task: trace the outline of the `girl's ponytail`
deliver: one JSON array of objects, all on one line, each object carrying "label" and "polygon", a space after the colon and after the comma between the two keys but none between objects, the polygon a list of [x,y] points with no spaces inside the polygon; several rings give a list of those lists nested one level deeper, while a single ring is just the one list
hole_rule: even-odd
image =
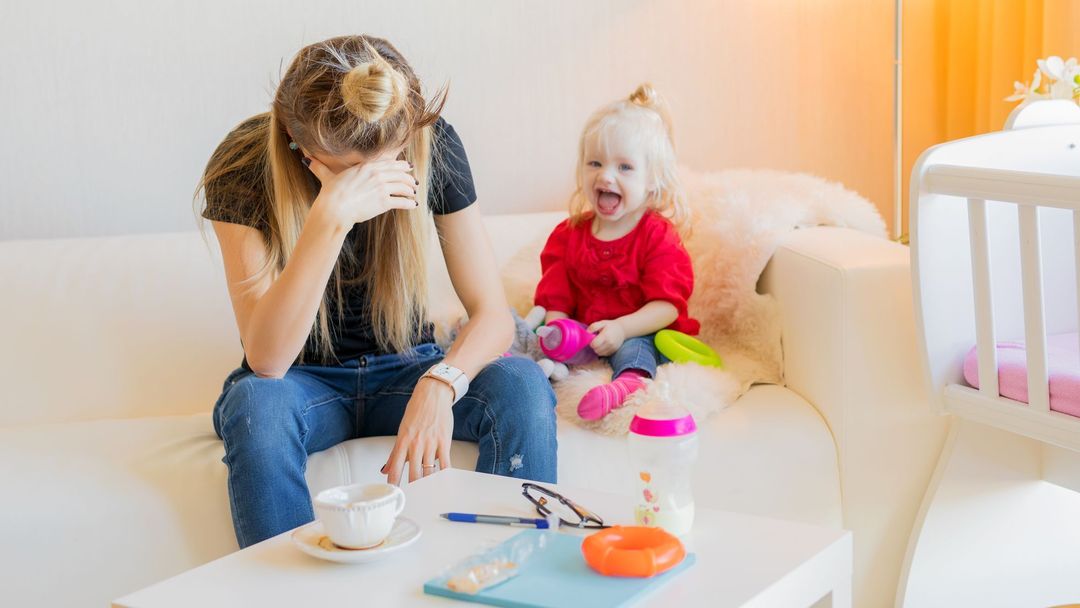
[{"label": "girl's ponytail", "polygon": [[670,114],[667,105],[665,101],[650,83],[643,83],[627,98],[630,103],[656,112],[662,120],[669,139],[674,147],[673,127]]},{"label": "girl's ponytail", "polygon": [[654,106],[660,99],[658,94],[650,83],[642,83],[629,97],[629,101],[635,104],[650,108]]}]

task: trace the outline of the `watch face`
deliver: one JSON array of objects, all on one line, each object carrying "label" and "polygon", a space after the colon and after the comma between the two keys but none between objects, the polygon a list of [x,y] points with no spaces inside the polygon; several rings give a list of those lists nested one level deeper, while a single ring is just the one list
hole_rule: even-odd
[{"label": "watch face", "polygon": [[445,364],[439,364],[432,369],[432,374],[436,375],[449,381],[453,380],[455,375],[449,366]]},{"label": "watch face", "polygon": [[439,363],[430,368],[425,375],[436,378],[450,386],[454,393],[454,401],[455,403],[468,391],[469,382],[467,377],[463,371],[444,363]]}]

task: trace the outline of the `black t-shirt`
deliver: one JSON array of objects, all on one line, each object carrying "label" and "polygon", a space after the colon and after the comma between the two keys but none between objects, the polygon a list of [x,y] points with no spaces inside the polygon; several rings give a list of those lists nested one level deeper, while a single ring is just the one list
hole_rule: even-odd
[{"label": "black t-shirt", "polygon": [[[334,297],[327,297],[332,350],[337,359],[328,361],[321,359],[310,337],[301,357],[305,364],[330,364],[380,352],[374,334],[371,318],[370,299],[363,284],[356,279],[363,261],[364,232],[368,224],[356,224],[347,236],[339,259],[342,275],[342,310],[339,318]],[[262,166],[254,165],[233,171],[206,185],[206,205],[201,215],[206,219],[252,226],[265,235],[269,233],[271,210],[263,182]],[[475,202],[476,196],[470,168],[463,144],[452,126],[440,117],[433,127],[433,154],[428,205],[435,215],[449,214],[465,208]],[[214,153],[221,154],[227,142],[238,133],[266,129],[269,115],[264,113],[247,120],[229,134]],[[432,341],[431,324],[425,323],[420,336],[420,341]],[[353,251],[357,262],[355,266],[347,262],[346,250]],[[318,181],[311,175],[313,188],[317,191]]]}]

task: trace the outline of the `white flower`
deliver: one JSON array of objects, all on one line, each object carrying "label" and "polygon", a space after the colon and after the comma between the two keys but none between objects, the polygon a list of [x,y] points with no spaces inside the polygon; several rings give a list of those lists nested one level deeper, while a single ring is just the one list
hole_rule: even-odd
[{"label": "white flower", "polygon": [[1074,95],[1074,90],[1077,85],[1076,78],[1080,71],[1076,58],[1071,58],[1066,61],[1057,56],[1050,56],[1045,60],[1037,60],[1040,71],[1044,73],[1050,78],[1049,97],[1053,99],[1071,99]]},{"label": "white flower", "polygon": [[[1033,75],[1030,85],[1025,85],[1018,81],[1014,82],[1014,93],[1005,99],[1007,101],[1031,101],[1043,99],[1064,99],[1071,100],[1080,97],[1080,63],[1075,57],[1064,60],[1058,56],[1051,56],[1044,59],[1037,59],[1038,68]],[[1042,87],[1044,74],[1046,78],[1046,86]]]},{"label": "white flower", "polygon": [[1014,93],[1003,100],[1006,101],[1016,101],[1025,99],[1028,93],[1028,87],[1019,81],[1014,81]]},{"label": "white flower", "polygon": [[1072,99],[1075,85],[1072,81],[1060,80],[1050,84],[1049,98],[1054,99]]},{"label": "white flower", "polygon": [[[1066,63],[1060,56],[1050,56],[1044,60],[1042,59],[1037,60],[1037,64],[1040,70],[1053,80],[1063,80]],[[1075,59],[1070,60],[1075,62]]]},{"label": "white flower", "polygon": [[1037,91],[1041,85],[1041,71],[1036,68],[1029,87],[1018,81],[1014,81],[1014,93],[1005,99],[1005,101],[1032,100],[1041,99],[1048,97],[1044,94],[1038,93]]},{"label": "white flower", "polygon": [[1075,59],[1071,59],[1070,62],[1074,62],[1071,68],[1067,66],[1063,80],[1068,83],[1073,87],[1073,96],[1080,95],[1080,65],[1075,64]]}]

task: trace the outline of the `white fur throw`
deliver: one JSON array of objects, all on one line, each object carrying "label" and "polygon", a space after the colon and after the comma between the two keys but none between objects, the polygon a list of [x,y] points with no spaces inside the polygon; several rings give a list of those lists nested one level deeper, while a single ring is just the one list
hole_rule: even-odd
[{"label": "white fur throw", "polygon": [[[755,292],[758,279],[784,236],[793,229],[822,225],[850,227],[885,238],[885,224],[873,204],[842,186],[811,175],[765,170],[731,170],[699,175],[683,169],[682,174],[692,216],[692,232],[684,242],[694,263],[695,289],[688,309],[702,323],[700,338],[719,352],[726,366],[721,370],[692,364],[668,364],[660,367],[656,380],[669,383],[670,397],[684,404],[699,422],[733,402],[754,383],[783,383],[780,326],[775,298]],[[574,370],[568,379],[555,385],[561,418],[605,434],[626,434],[630,420],[641,404],[652,396],[654,384],[632,396],[625,406],[596,422],[583,421],[576,413],[577,402],[589,388],[610,380],[611,370],[604,362]],[[532,306],[535,287],[540,278],[539,255],[545,240],[526,245],[509,261],[502,274],[510,305],[524,315]]]}]

